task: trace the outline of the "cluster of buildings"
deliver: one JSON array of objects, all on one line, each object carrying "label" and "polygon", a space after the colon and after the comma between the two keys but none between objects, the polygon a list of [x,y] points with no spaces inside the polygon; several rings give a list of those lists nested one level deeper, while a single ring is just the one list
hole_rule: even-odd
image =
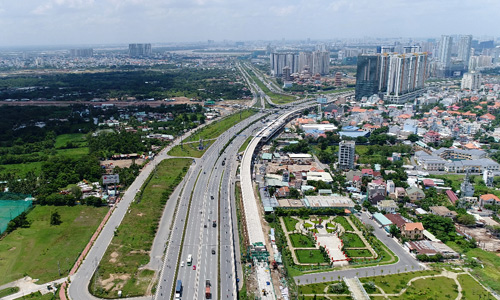
[{"label": "cluster of buildings", "polygon": [[271,75],[275,77],[282,77],[286,80],[290,80],[292,74],[297,74],[303,72],[307,72],[312,75],[318,74],[325,75],[329,73],[330,57],[330,51],[314,51],[312,52],[286,53],[271,53],[270,57]]}]

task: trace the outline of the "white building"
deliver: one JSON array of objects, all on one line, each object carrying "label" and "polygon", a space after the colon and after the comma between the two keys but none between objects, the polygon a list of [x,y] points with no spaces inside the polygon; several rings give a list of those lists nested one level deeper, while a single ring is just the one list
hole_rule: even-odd
[{"label": "white building", "polygon": [[481,84],[481,73],[471,72],[469,73],[465,73],[463,76],[461,84],[461,89],[477,90],[480,88]]}]

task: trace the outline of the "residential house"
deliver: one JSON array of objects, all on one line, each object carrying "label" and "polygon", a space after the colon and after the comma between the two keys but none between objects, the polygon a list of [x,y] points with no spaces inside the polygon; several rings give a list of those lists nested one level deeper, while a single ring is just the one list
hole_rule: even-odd
[{"label": "residential house", "polygon": [[406,192],[411,201],[412,202],[419,201],[425,198],[425,194],[420,188],[414,187],[408,187],[410,188],[406,189]]},{"label": "residential house", "polygon": [[450,211],[447,207],[443,206],[433,206],[429,207],[431,213],[435,215],[440,215],[438,216],[446,217],[454,219],[457,215],[458,214],[454,211]]},{"label": "residential house", "polygon": [[382,200],[384,200],[386,196],[386,189],[385,185],[377,184],[378,183],[369,182],[367,188],[368,200],[373,204],[375,204]]},{"label": "residential house", "polygon": [[480,196],[480,206],[482,207],[485,205],[500,205],[500,198],[493,194],[486,194]]},{"label": "residential house", "polygon": [[402,228],[402,227],[406,222],[403,218],[399,213],[389,213],[384,216],[388,219],[396,226],[400,229]]},{"label": "residential house", "polygon": [[394,200],[382,200],[377,203],[377,208],[381,211],[388,213],[395,213],[398,208],[398,206]]},{"label": "residential house", "polygon": [[402,227],[401,232],[402,236],[403,236],[412,240],[418,240],[423,239],[423,234],[424,228],[422,222],[417,222],[419,223],[405,223]]},{"label": "residential house", "polygon": [[276,197],[281,198],[285,198],[289,197],[290,193],[289,187],[288,186],[284,186],[280,188],[275,192]]}]

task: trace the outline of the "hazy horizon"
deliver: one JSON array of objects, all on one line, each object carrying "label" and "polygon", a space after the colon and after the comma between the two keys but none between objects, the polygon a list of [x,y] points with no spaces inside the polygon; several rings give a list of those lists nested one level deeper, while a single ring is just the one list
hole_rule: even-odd
[{"label": "hazy horizon", "polygon": [[59,45],[118,45],[132,43],[194,43],[210,39],[218,41],[227,40],[238,41],[261,40],[304,40],[308,38],[318,40],[396,37],[437,37],[443,34],[471,34],[476,37],[485,36],[498,37],[500,1],[486,0],[462,0],[458,6],[457,1],[403,0],[382,0],[377,2],[366,0],[351,1],[345,0],[328,1],[314,0],[256,0],[252,1],[232,0],[52,0],[41,1],[29,0],[12,1],[0,0],[0,47],[13,47]]}]

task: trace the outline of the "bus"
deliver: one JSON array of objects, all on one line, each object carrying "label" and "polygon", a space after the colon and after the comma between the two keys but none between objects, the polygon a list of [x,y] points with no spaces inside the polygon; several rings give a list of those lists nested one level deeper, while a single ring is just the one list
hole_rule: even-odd
[{"label": "bus", "polygon": [[189,254],[186,261],[187,265],[190,266],[192,265],[192,256],[193,255]]}]

